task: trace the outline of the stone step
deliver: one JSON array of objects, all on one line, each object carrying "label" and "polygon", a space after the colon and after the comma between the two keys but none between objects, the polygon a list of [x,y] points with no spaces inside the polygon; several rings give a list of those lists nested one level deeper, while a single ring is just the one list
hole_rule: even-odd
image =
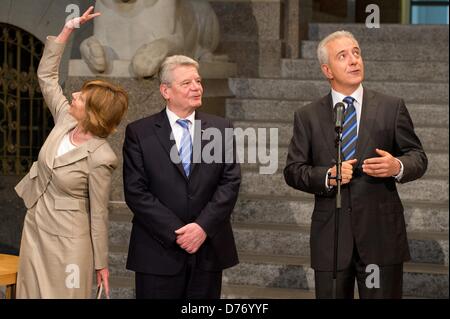
[{"label": "stone step", "polygon": [[381,24],[379,28],[367,28],[365,24],[359,23],[344,24],[340,23],[309,23],[308,34],[309,39],[319,41],[331,33],[340,30],[345,30],[351,32],[355,37],[359,41],[386,42],[392,42],[397,43],[401,42],[430,43],[449,43],[449,30],[447,25],[417,25],[395,24]]},{"label": "stone step", "polygon": [[256,286],[246,285],[238,285],[222,284],[222,298],[225,299],[314,299],[315,295],[314,291],[310,291],[301,289],[277,288]]},{"label": "stone step", "polygon": [[[259,174],[258,172],[248,171],[244,171],[242,174],[242,181],[240,189],[240,193],[251,194],[257,194],[267,196],[290,196],[301,199],[302,198],[312,198],[313,195],[302,192],[287,185],[282,174]],[[402,200],[431,202],[448,201],[448,177],[446,178],[422,178],[415,181],[404,184],[397,184],[397,188]]]},{"label": "stone step", "polygon": [[[293,197],[269,197],[262,195],[247,195],[241,193],[236,204],[232,217],[233,223],[275,224],[309,225],[314,207],[314,200],[300,199]],[[448,201],[439,203],[429,203],[409,201],[404,201],[403,205],[405,209],[404,214],[408,232],[418,232],[422,231],[429,232],[439,232],[448,233],[449,229],[449,208]]]},{"label": "stone step", "polygon": [[[314,207],[314,201],[313,197],[304,193],[306,196],[272,196],[253,194],[249,194],[241,191],[231,217],[234,223],[277,224],[277,223],[295,225],[309,225]],[[449,205],[448,200],[438,202],[430,201],[404,200],[403,205],[405,210],[404,214],[408,232],[441,232],[445,233],[449,231]],[[132,213],[123,202],[118,202],[110,206],[110,220],[117,222],[130,223],[132,218]],[[119,224],[115,226],[114,232],[121,235],[128,242],[128,228],[122,229],[123,225]],[[113,237],[118,235],[111,234]]]},{"label": "stone step", "polygon": [[[235,120],[255,120],[260,121],[293,123],[294,115],[295,111],[300,108],[311,103],[311,101],[298,101],[276,100],[242,99],[227,99],[226,104],[226,117]],[[444,127],[449,125],[449,104],[414,104],[408,103],[407,108],[415,126],[431,126]]]},{"label": "stone step", "polygon": [[[249,251],[259,254],[268,253],[272,254],[309,256],[309,225],[277,224],[233,223],[234,233],[238,250],[243,251]],[[444,264],[448,264],[448,232],[421,232],[408,232],[409,243],[413,262]],[[110,226],[110,245],[115,246],[128,247],[131,230],[131,224],[127,216],[128,221],[111,217]]]},{"label": "stone step", "polygon": [[[301,289],[275,288],[244,285],[238,285],[222,284],[222,290],[221,299],[299,299],[315,299],[315,292]],[[114,277],[110,277],[110,281],[111,299],[135,299],[134,281],[127,278],[126,279]],[[403,299],[418,299],[416,298],[424,299],[424,297],[410,296],[404,295]],[[355,288],[355,298],[358,299],[358,293]],[[427,282],[423,282],[423,286],[427,286]],[[437,299],[433,295],[431,299]],[[421,292],[421,288],[419,288],[419,293]],[[95,293],[93,290],[93,297]]]},{"label": "stone step", "polygon": [[[329,93],[330,87],[328,83],[324,80],[305,80],[273,78],[274,79],[248,78],[229,78],[229,84],[230,90],[237,98],[256,99],[297,100],[315,100]],[[401,97],[408,103],[423,104],[448,104],[449,87],[448,83],[390,82],[385,81],[381,82],[368,81],[363,83],[366,88],[385,93],[389,95]]]},{"label": "stone step", "polygon": [[[421,142],[426,152],[443,152],[448,150],[449,144],[449,130],[448,126],[436,127],[419,127],[415,126],[415,131]],[[233,121],[234,127],[244,130],[251,127],[253,132],[258,132],[258,128],[262,128],[266,135],[268,141],[270,136],[269,134],[271,128],[278,128],[278,147],[288,146],[291,140],[293,132],[293,124],[285,122],[248,121]],[[254,136],[250,136],[248,139],[247,145],[257,145]],[[242,147],[241,143],[237,144]]]},{"label": "stone step", "polygon": [[[443,152],[441,153],[437,152],[427,152],[428,163],[428,167],[424,177],[441,177],[448,176],[449,172],[449,152]],[[241,170],[258,170],[262,167],[266,167],[270,164],[264,159],[261,160],[256,156],[250,160],[249,158],[249,154],[257,154],[257,148],[253,146],[254,147],[244,147],[243,152],[244,156],[242,157],[245,161],[241,165]],[[278,148],[278,163],[276,172],[281,173],[285,167],[287,156],[288,149],[285,145]],[[273,155],[273,160],[274,162],[277,156]]]},{"label": "stone step", "polygon": [[[224,271],[224,275],[223,282],[227,284],[276,288],[300,289],[313,292],[315,288],[314,275],[314,271],[310,266],[310,261],[308,257],[286,256],[260,255],[239,252],[240,264]],[[423,264],[405,263],[403,280],[404,296],[427,298],[448,298],[448,267],[443,265]]]},{"label": "stone step", "polygon": [[135,299],[135,288],[134,273],[132,277],[120,277],[112,275],[109,280],[110,286],[110,293],[111,299]]},{"label": "stone step", "polygon": [[[110,213],[109,222],[109,245],[112,247],[116,246],[123,247],[128,247],[130,239],[132,224],[131,222],[132,218],[132,214],[128,212],[126,213],[127,209],[123,208],[121,213]],[[118,210],[112,210],[115,212]]]},{"label": "stone step", "polygon": [[[449,58],[449,46],[448,42],[439,42],[431,44],[412,42],[397,43],[391,42],[374,42],[360,41],[359,43],[363,60],[372,61],[428,61],[432,63],[436,61],[439,62],[448,62]],[[301,42],[301,58],[308,59],[317,59],[317,48],[320,41],[312,41],[308,40]]]},{"label": "stone step", "polygon": [[[249,224],[233,223],[233,229],[238,250],[260,254],[285,255],[308,256],[310,251],[309,238],[309,226],[305,225],[299,226],[290,225],[274,224],[267,225],[263,224]],[[412,259],[411,261],[415,263],[427,263],[448,265],[448,233],[442,233],[408,232],[408,240]]]},{"label": "stone step", "polygon": [[[240,263],[236,266],[225,270],[223,276],[223,287],[253,287],[273,289],[285,289],[290,290],[290,296],[298,298],[314,297],[314,271],[310,267],[309,257],[258,254],[239,252]],[[448,297],[448,267],[443,265],[405,263],[404,272],[404,296],[430,298],[443,298]],[[116,299],[119,293],[129,298],[134,298],[134,272],[125,270],[126,248],[115,247],[111,250],[109,267],[111,277],[112,297]],[[223,288],[222,298],[232,298],[237,292]],[[250,295],[239,293],[236,297],[242,298],[247,295],[248,297],[257,298],[254,292]],[[299,296],[293,290],[304,295]],[[123,291],[128,286],[129,292]]]},{"label": "stone step", "polygon": [[[309,291],[298,289],[277,288],[263,287],[244,285],[231,285],[222,283],[222,290],[221,299],[313,299],[315,296],[314,291]],[[134,278],[115,276],[111,276],[110,281],[111,299],[135,299],[135,288]]]},{"label": "stone step", "polygon": [[[298,289],[280,288],[265,287],[246,285],[232,285],[228,284],[222,286],[222,298],[231,299],[301,299],[315,299],[315,292],[311,290]],[[424,299],[424,297],[420,297],[414,296],[403,295],[403,299]],[[354,298],[359,300],[358,292],[355,283],[355,289]],[[433,296],[430,298],[435,299],[435,297]]]},{"label": "stone step", "polygon": [[[247,284],[243,285],[231,284],[226,273],[235,267],[225,270],[222,282],[222,294],[221,298],[233,299],[244,298],[284,298],[307,299],[315,298],[314,291],[309,290],[271,287],[267,285],[252,286]],[[125,263],[121,261],[126,260],[126,250],[118,251],[119,247],[114,247],[115,251],[111,251],[109,257],[110,257],[109,268],[111,279],[111,286],[112,296],[115,300],[119,294],[123,294],[125,299],[134,298],[134,272],[125,269]],[[128,291],[123,291],[126,286]]]},{"label": "stone step", "polygon": [[[388,81],[392,82],[396,81],[407,82],[449,82],[449,75],[448,71],[449,67],[448,61],[444,62],[406,61],[376,61],[364,60],[365,72],[365,79],[368,81]],[[323,80],[325,77],[322,72],[317,58],[312,59],[283,59],[281,63],[281,77],[286,78],[290,78],[310,80]]]},{"label": "stone step", "polygon": [[126,269],[126,262],[128,254],[128,246],[119,246],[111,245],[109,253],[109,267],[110,275],[116,277],[126,278],[130,278],[134,280],[134,272]]}]

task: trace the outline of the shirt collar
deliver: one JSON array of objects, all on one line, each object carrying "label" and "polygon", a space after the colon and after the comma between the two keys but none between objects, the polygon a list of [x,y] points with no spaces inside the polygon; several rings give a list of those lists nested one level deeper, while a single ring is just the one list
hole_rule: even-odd
[{"label": "shirt collar", "polygon": [[[166,113],[169,120],[169,122],[171,126],[175,125],[176,121],[181,118],[173,112],[167,107],[166,108]],[[187,117],[185,119],[189,120],[192,126],[195,120],[195,111]]]},{"label": "shirt collar", "polygon": [[[363,88],[361,83],[359,86],[350,96],[354,98],[356,103],[362,104],[363,92]],[[339,102],[342,102],[343,100],[347,95],[345,95],[341,93],[336,91],[332,88],[331,91],[333,103],[333,108],[335,104]]]}]

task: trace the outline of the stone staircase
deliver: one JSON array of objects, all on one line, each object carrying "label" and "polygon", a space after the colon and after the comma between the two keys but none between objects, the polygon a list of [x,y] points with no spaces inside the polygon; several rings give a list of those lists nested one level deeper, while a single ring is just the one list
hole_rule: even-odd
[{"label": "stone staircase", "polygon": [[[336,30],[345,29],[351,31],[360,42],[366,67],[365,87],[404,98],[429,159],[429,169],[422,179],[398,187],[405,207],[405,215],[412,258],[411,262],[405,264],[404,291],[405,298],[448,298],[448,226],[449,212],[448,191],[449,161],[448,32],[448,26],[424,26],[382,25],[381,30],[367,29],[362,25],[310,24],[309,40],[302,43],[302,59],[281,61],[281,78],[235,78],[229,80],[230,88],[236,97],[227,101],[226,115],[233,120],[236,127],[275,127],[279,129],[278,171],[272,175],[260,175],[257,164],[242,164],[242,183],[239,198],[233,214],[233,228],[240,256],[240,264],[224,272],[223,285],[223,298],[314,298],[314,273],[309,264],[309,231],[313,202],[313,196],[294,190],[286,185],[282,173],[286,160],[287,148],[292,132],[293,114],[296,109],[329,92],[329,86],[321,75],[315,52],[319,39]],[[131,215],[124,202],[111,202],[110,243],[111,247],[110,262],[113,298],[134,298],[134,275],[124,269],[131,226]]]}]

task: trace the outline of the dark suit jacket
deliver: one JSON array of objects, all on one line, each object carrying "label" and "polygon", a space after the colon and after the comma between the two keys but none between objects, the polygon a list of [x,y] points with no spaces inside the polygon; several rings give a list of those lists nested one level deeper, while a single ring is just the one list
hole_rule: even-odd
[{"label": "dark suit jacket", "polygon": [[[216,271],[238,264],[237,253],[230,221],[230,215],[237,199],[240,183],[240,167],[236,160],[232,163],[191,163],[191,173],[187,179],[181,164],[174,164],[170,158],[170,151],[176,142],[170,139],[171,129],[165,109],[159,113],[132,123],[127,126],[123,152],[124,163],[123,168],[123,177],[126,203],[134,214],[127,264],[127,269],[139,272],[160,275],[171,275],[180,271],[189,254],[179,247],[176,241],[175,230],[191,222],[197,222],[207,234],[207,238],[196,254],[196,264],[200,269]],[[231,122],[225,119],[196,111],[196,120],[201,120],[201,126],[196,124],[194,143],[204,129],[213,127],[219,129],[223,137],[225,128],[232,127]],[[221,143],[223,151],[225,147],[224,138]],[[202,141],[202,148],[210,141]],[[231,139],[231,148],[234,145]]]},{"label": "dark suit jacket", "polygon": [[[405,183],[419,178],[425,173],[427,166],[427,159],[420,142],[414,131],[413,123],[402,99],[397,98],[364,89],[362,111],[356,149],[357,166],[355,167],[352,182],[341,187],[342,201],[342,208],[340,216],[338,263],[338,270],[346,269],[351,261],[354,241],[362,260],[365,264],[389,265],[398,264],[410,259],[403,209],[396,187],[396,181],[393,177],[385,178],[374,178],[362,172],[362,163],[365,159],[378,156],[374,148],[383,149],[402,161],[404,168],[403,177],[400,182]],[[284,171],[285,181],[292,187],[315,195],[315,203],[312,219],[310,239],[311,255],[311,265],[314,269],[322,271],[332,271],[333,265],[334,220],[336,188],[329,191],[325,185],[325,177],[328,169],[336,163],[336,153],[332,101],[331,93],[319,100],[296,111],[294,122],[294,134],[289,147],[286,167]]]}]

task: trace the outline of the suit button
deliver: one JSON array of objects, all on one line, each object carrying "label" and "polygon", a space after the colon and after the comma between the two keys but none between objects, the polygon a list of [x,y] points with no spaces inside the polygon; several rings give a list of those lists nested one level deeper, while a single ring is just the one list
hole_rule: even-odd
[{"label": "suit button", "polygon": [[192,200],[194,197],[192,195],[188,195],[188,199]]},{"label": "suit button", "polygon": [[352,212],[352,208],[350,207],[347,209],[348,213],[351,213]]}]

